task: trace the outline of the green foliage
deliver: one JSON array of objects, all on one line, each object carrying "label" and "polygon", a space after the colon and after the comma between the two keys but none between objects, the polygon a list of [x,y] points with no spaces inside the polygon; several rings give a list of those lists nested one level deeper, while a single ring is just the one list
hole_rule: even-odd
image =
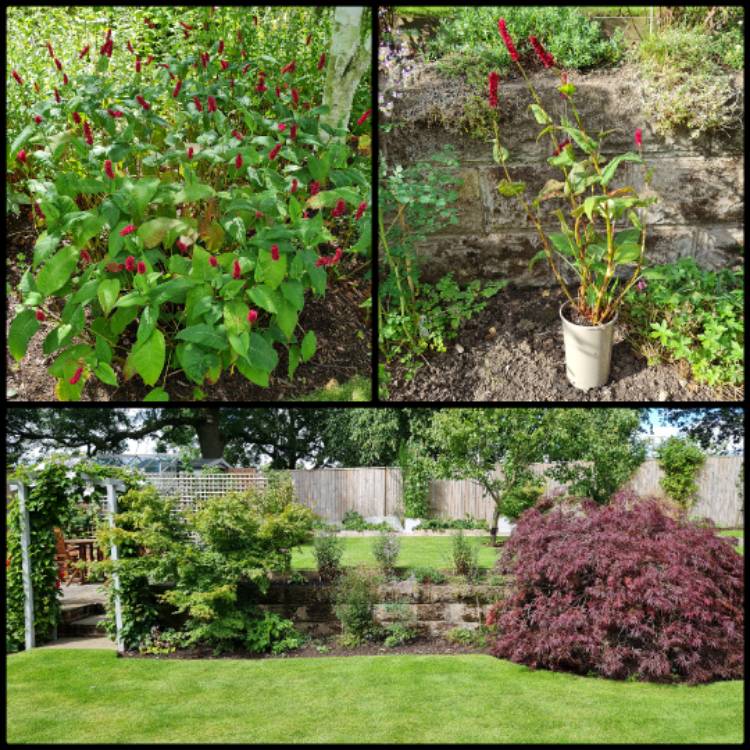
[{"label": "green foliage", "polygon": [[349,510],[345,512],[341,522],[343,529],[354,531],[365,531],[369,530],[386,531],[391,529],[390,525],[386,522],[372,523],[365,521],[361,514],[353,510]]},{"label": "green foliage", "polygon": [[335,533],[330,531],[324,531],[316,533],[314,540],[314,554],[319,575],[322,581],[333,581],[340,573],[342,569],[340,564],[344,549],[343,541],[337,537]]},{"label": "green foliage", "polygon": [[563,68],[581,70],[610,65],[621,59],[624,48],[623,37],[619,33],[608,39],[602,32],[598,22],[588,19],[580,9],[562,6],[537,7],[515,6],[487,7],[458,7],[450,18],[442,19],[434,34],[427,40],[426,54],[429,58],[440,60],[440,69],[449,74],[465,76],[471,84],[484,88],[488,72],[494,69],[504,74],[515,68],[505,47],[499,43],[497,20],[504,17],[523,61],[537,61],[529,41],[529,35],[536,35]]},{"label": "green foliage", "polygon": [[425,566],[419,566],[411,569],[411,575],[413,575],[419,583],[424,583],[440,585],[446,581],[446,576],[437,569]]},{"label": "green foliage", "polygon": [[444,638],[452,643],[482,649],[487,648],[489,642],[490,628],[482,625],[475,629],[460,627],[455,627],[445,632]]},{"label": "green foliage", "polygon": [[443,150],[407,168],[398,165],[390,169],[381,159],[380,174],[380,208],[379,212],[381,253],[378,311],[379,319],[379,346],[387,364],[396,361],[405,367],[407,379],[412,377],[419,365],[419,359],[426,351],[445,351],[445,343],[454,338],[461,324],[483,310],[489,299],[508,283],[503,281],[484,284],[476,280],[462,290],[449,273],[432,286],[421,280],[417,247],[431,235],[450,225],[459,223],[454,204],[459,196],[456,188],[462,184],[456,173],[458,163],[453,148],[446,145]]},{"label": "green foliage", "polygon": [[260,618],[253,620],[252,625],[247,628],[247,634],[245,640],[245,645],[248,650],[254,653],[270,652],[276,654],[282,653],[299,648],[304,644],[306,638],[296,631],[291,620],[285,619],[274,613],[263,611]]},{"label": "green foliage", "polygon": [[435,530],[458,529],[488,529],[488,525],[486,519],[476,519],[470,514],[466,514],[465,518],[461,519],[433,518],[422,518],[420,521],[419,530]]},{"label": "green foliage", "polygon": [[[289,350],[289,376],[316,353],[315,333],[298,325],[308,296],[323,297],[332,270],[317,262],[337,246],[347,253],[369,254],[368,219],[354,219],[358,206],[369,203],[369,124],[358,126],[353,112],[348,143],[332,139],[320,123],[323,72],[316,66],[330,22],[330,9],[264,9],[256,27],[251,15],[239,8],[195,9],[142,9],[136,16],[141,25],[136,32],[124,11],[96,17],[85,37],[94,60],[106,28],[112,26],[117,54],[90,63],[72,42],[49,33],[70,83],[63,86],[41,40],[27,61],[28,41],[14,62],[25,83],[10,89],[16,124],[42,117],[24,128],[8,147],[9,210],[36,204],[32,214],[41,231],[31,266],[25,269],[18,290],[21,301],[9,331],[9,350],[20,361],[39,325],[35,315],[41,311],[55,325],[43,343],[44,355],[56,355],[49,369],[60,400],[77,400],[91,377],[113,387],[137,375],[152,390],[148,397],[165,401],[167,378],[177,371],[198,387],[215,383],[223,372],[236,373],[265,388],[278,363],[280,346]],[[244,46],[265,61],[267,91],[258,91],[257,64],[245,72]],[[34,73],[43,67],[54,72],[40,97],[33,93]],[[129,35],[142,61],[140,74],[123,44]],[[191,18],[196,32],[184,40],[176,21]],[[295,78],[278,70],[293,57],[298,70]],[[142,21],[150,14],[163,32],[155,35]],[[83,138],[83,124],[93,130],[93,146]],[[210,63],[201,65],[198,51],[210,53]],[[217,111],[208,113],[208,96],[216,99]],[[339,200],[346,209],[342,216],[331,211]],[[25,164],[15,158],[21,148],[28,154]],[[143,109],[134,97],[143,97],[150,107]],[[291,87],[299,94],[299,105],[292,102]],[[174,97],[177,78],[185,84]],[[104,175],[108,161],[115,178]],[[57,85],[60,102],[51,96]],[[156,55],[147,65],[146,52]],[[251,308],[259,317],[248,320]]]},{"label": "green foliage", "polygon": [[472,581],[476,580],[479,576],[478,556],[479,552],[477,546],[471,542],[463,534],[463,530],[459,529],[452,537],[452,556],[453,570],[456,575],[465,576],[467,580]]},{"label": "green foliage", "polygon": [[688,439],[671,436],[657,447],[656,455],[660,466],[664,473],[660,483],[666,494],[683,508],[689,509],[697,497],[698,486],[696,480],[698,474],[705,461],[706,456],[697,444]]},{"label": "green foliage", "polygon": [[503,500],[504,515],[510,518],[518,518],[526,509],[531,507],[537,502],[544,492],[545,485],[543,481],[536,477],[531,477],[511,487],[505,494]]},{"label": "green foliage", "polygon": [[402,483],[402,494],[405,516],[412,518],[421,518],[429,514],[429,490],[431,478],[430,465],[417,445],[411,441],[402,442],[399,452],[399,465],[401,469]]},{"label": "green foliage", "polygon": [[374,619],[374,608],[377,596],[377,589],[374,579],[367,571],[354,569],[347,571],[345,575],[341,577],[334,596],[335,600],[335,612],[342,625],[343,633],[346,644],[357,645],[366,640],[375,640],[380,636],[381,632]]},{"label": "green foliage", "polygon": [[654,274],[643,291],[630,291],[625,308],[631,342],[648,358],[650,364],[661,361],[683,361],[689,364],[694,379],[712,386],[741,386],[744,382],[744,271],[741,266],[735,270],[710,271],[700,268],[692,258],[682,258],[675,263],[653,267]]},{"label": "green foliage", "polygon": [[388,648],[393,648],[405,645],[415,640],[419,634],[416,625],[416,616],[407,602],[388,602],[384,608],[388,616],[389,622],[383,627],[384,645]]},{"label": "green foliage", "polygon": [[381,570],[387,576],[392,576],[395,571],[395,566],[400,550],[400,540],[397,534],[391,532],[381,531],[379,535],[373,539],[372,549],[373,555]]}]

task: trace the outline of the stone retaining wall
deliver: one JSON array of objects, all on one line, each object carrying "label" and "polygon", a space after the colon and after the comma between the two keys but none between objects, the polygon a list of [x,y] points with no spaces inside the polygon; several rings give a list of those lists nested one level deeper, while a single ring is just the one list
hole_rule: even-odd
[{"label": "stone retaining wall", "polygon": [[[698,141],[685,134],[670,139],[654,134],[643,111],[642,85],[635,70],[626,66],[614,71],[570,75],[578,90],[574,99],[588,132],[618,128],[606,139],[603,155],[608,157],[633,149],[633,133],[638,126],[643,130],[644,157],[655,172],[650,190],[643,190],[643,167],[632,163],[621,164],[612,188],[630,184],[645,195],[656,194],[660,200],[649,210],[648,257],[652,263],[669,262],[692,255],[701,266],[714,269],[741,262],[737,246],[743,244],[744,186],[744,128]],[[490,113],[461,79],[444,77],[434,64],[418,64],[396,101],[390,120],[396,125],[383,139],[383,152],[388,165],[409,165],[449,144],[456,148],[463,184],[458,205],[460,222],[421,246],[423,277],[433,281],[451,270],[461,282],[476,278],[504,277],[524,286],[548,285],[555,282],[545,263],[538,263],[531,273],[527,264],[541,247],[539,238],[516,200],[502,198],[496,188],[503,173],[492,157]],[[500,81],[501,140],[511,153],[508,165],[512,179],[525,181],[534,196],[549,178],[559,178],[559,172],[545,164],[551,148],[547,138],[535,141],[540,129],[528,108],[529,94],[523,81]],[[530,76],[547,110],[557,112],[564,104],[556,89],[559,83],[551,74],[540,73]],[[554,216],[544,229],[554,231],[559,225]],[[743,86],[741,73],[734,80],[741,97]],[[552,201],[545,202],[549,210],[559,207]]]}]

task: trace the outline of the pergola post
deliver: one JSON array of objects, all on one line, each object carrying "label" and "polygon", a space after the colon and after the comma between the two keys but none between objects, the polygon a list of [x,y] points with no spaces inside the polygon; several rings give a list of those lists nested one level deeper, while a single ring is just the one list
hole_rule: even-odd
[{"label": "pergola post", "polygon": [[[112,574],[114,593],[115,618],[116,632],[116,644],[118,652],[122,652],[124,648],[122,637],[122,614],[120,594],[120,585],[119,574],[115,569]],[[122,484],[118,481],[105,479],[104,483],[106,487],[107,497],[107,515],[110,527],[114,529],[115,523],[115,515],[117,512],[117,501],[116,486]],[[112,543],[110,555],[111,560],[115,562],[119,560],[118,546]]]},{"label": "pergola post", "polygon": [[35,643],[34,603],[30,553],[30,525],[28,511],[26,505],[26,486],[21,480],[10,480],[9,485],[16,488],[18,497],[21,539],[22,573],[24,596],[25,650],[34,649]]}]

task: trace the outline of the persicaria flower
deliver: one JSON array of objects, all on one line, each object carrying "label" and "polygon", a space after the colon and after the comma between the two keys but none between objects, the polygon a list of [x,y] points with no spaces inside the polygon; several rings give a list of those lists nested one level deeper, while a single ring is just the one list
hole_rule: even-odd
[{"label": "persicaria flower", "polygon": [[292,194],[296,193],[296,192],[298,188],[298,181],[295,177],[294,179],[293,177],[290,190]]},{"label": "persicaria flower", "polygon": [[80,253],[80,257],[81,261],[85,264],[88,264],[92,262],[92,259],[88,250],[84,248],[85,249],[82,249]]},{"label": "persicaria flower", "polygon": [[207,110],[209,113],[214,112],[217,110],[217,106],[215,98],[212,96],[208,96],[207,103]]},{"label": "persicaria flower", "polygon": [[53,49],[49,40],[46,44],[48,51],[50,57],[53,58],[55,57]]},{"label": "persicaria flower", "polygon": [[61,102],[61,98],[59,92],[57,88],[54,89],[54,94],[56,102],[59,103]]},{"label": "persicaria flower", "polygon": [[63,76],[63,85],[68,85],[69,81],[67,74],[64,73]]},{"label": "persicaria flower", "polygon": [[259,219],[263,218],[263,214],[261,211],[257,210],[255,212],[255,218],[258,219]]},{"label": "persicaria flower", "polygon": [[38,321],[43,322],[46,320],[46,316],[44,312],[41,310],[36,310],[35,316]]},{"label": "persicaria flower", "polygon": [[11,71],[12,76],[16,81],[19,85],[23,85],[23,80],[15,69]]},{"label": "persicaria flower", "polygon": [[320,190],[320,183],[317,181],[313,181],[309,184],[308,188],[310,196],[316,195]]},{"label": "persicaria flower", "polygon": [[295,140],[297,136],[297,125],[293,124],[290,129],[290,139]]},{"label": "persicaria flower", "polygon": [[141,275],[145,274],[146,272],[146,265],[144,261],[139,261],[137,264],[137,273]]},{"label": "persicaria flower", "polygon": [[205,70],[207,67],[208,63],[210,59],[209,52],[205,52],[201,54],[201,61],[204,68]]},{"label": "persicaria flower", "polygon": [[232,130],[231,135],[240,141],[243,141],[244,137],[241,132],[235,129],[236,130]]},{"label": "persicaria flower", "polygon": [[514,62],[519,60],[519,55],[507,30],[505,20],[501,18],[498,22],[498,30],[509,53],[511,58]]},{"label": "persicaria flower", "polygon": [[281,148],[282,144],[278,142],[274,147],[269,153],[269,160],[274,160],[278,154]]},{"label": "persicaria flower", "polygon": [[200,101],[197,96],[194,96],[193,99],[194,104],[196,108],[199,112],[203,112],[203,108]]},{"label": "persicaria flower", "polygon": [[297,61],[293,60],[286,65],[282,67],[280,72],[282,75],[288,73],[293,73],[296,67],[296,62]]},{"label": "persicaria flower", "polygon": [[90,45],[86,45],[81,51],[79,54],[79,59],[82,59],[83,57],[88,55],[90,49]]},{"label": "persicaria flower", "polygon": [[357,125],[362,125],[370,116],[372,112],[372,109],[368,109],[359,117],[357,121]]},{"label": "persicaria flower", "polygon": [[495,109],[498,105],[498,86],[500,77],[498,73],[493,71],[489,75],[488,81],[489,85],[489,92],[488,103],[491,108]]},{"label": "persicaria flower", "polygon": [[192,159],[193,157],[194,150],[193,147],[188,147],[187,152],[188,159]]},{"label": "persicaria flower", "polygon": [[141,62],[139,58],[140,57],[136,57],[135,64],[135,72],[140,74],[141,70]]},{"label": "persicaria flower", "polygon": [[325,52],[323,53],[322,53],[317,64],[317,68],[319,71],[322,70],[325,65],[326,61],[326,56]]},{"label": "persicaria flower", "polygon": [[275,89],[275,93],[278,99],[281,95],[281,90],[279,86],[276,86]]},{"label": "persicaria flower", "polygon": [[34,210],[38,217],[42,219],[46,219],[46,217],[41,208],[38,202],[37,202],[35,203],[34,204]]},{"label": "persicaria flower", "polygon": [[181,253],[185,253],[189,250],[188,245],[187,245],[180,240],[178,239],[176,243],[177,248],[179,249]]},{"label": "persicaria flower", "polygon": [[112,160],[107,159],[104,164],[105,172],[108,178],[112,179],[116,178],[112,168]]},{"label": "persicaria flower", "polygon": [[363,203],[360,203],[357,209],[355,216],[355,220],[359,220],[364,213],[367,207],[367,203],[365,202],[361,202]]},{"label": "persicaria flower", "polygon": [[179,78],[174,88],[172,94],[173,98],[176,98],[179,94],[180,90],[182,86],[182,82]]},{"label": "persicaria flower", "polygon": [[[79,113],[75,110],[72,114],[73,119],[76,124],[80,124],[81,123],[81,119]],[[111,110],[110,113],[111,115]]]},{"label": "persicaria flower", "polygon": [[108,114],[114,118],[118,118],[122,117],[124,113],[122,111],[116,110],[108,109]]},{"label": "persicaria flower", "polygon": [[209,257],[209,262],[212,267],[217,267],[218,263],[218,262],[216,257],[212,255],[212,256]]},{"label": "persicaria flower", "polygon": [[257,28],[258,24],[258,19],[257,15],[254,15],[252,16],[254,24]]},{"label": "persicaria flower", "polygon": [[126,270],[130,272],[134,271],[136,267],[135,257],[131,255],[126,258],[125,265]]},{"label": "persicaria flower", "polygon": [[308,34],[306,38],[305,45],[308,46],[309,46],[310,43],[312,38],[312,34]]},{"label": "persicaria flower", "polygon": [[40,93],[40,89],[38,83],[36,82],[34,82],[34,89],[36,93]]},{"label": "persicaria flower", "polygon": [[274,261],[278,261],[280,258],[279,249],[278,245],[274,244],[273,244],[271,248],[271,256]]},{"label": "persicaria flower", "polygon": [[250,309],[247,316],[247,320],[250,325],[251,325],[257,320],[258,316],[258,312],[254,309]]},{"label": "persicaria flower", "polygon": [[243,67],[242,72],[243,75],[247,73],[247,72],[251,66],[250,62]]},{"label": "persicaria flower", "polygon": [[233,263],[233,268],[232,275],[234,279],[239,279],[241,276],[241,269],[239,261],[236,258]]},{"label": "persicaria flower", "polygon": [[299,101],[299,93],[294,87],[291,91],[291,97],[294,104],[297,105]]},{"label": "persicaria flower", "polygon": [[144,110],[149,110],[151,105],[145,100],[143,96],[139,95],[136,95],[135,99],[140,105]]},{"label": "persicaria flower", "polygon": [[640,148],[642,147],[642,129],[638,127],[635,131],[635,135],[634,137],[636,146]]},{"label": "persicaria flower", "polygon": [[128,39],[127,43],[127,47],[128,51],[132,54],[134,54],[134,50],[132,46],[131,40]]},{"label": "persicaria flower", "polygon": [[26,153],[24,149],[20,149],[17,154],[17,160],[23,163],[25,163],[27,159],[27,157]]},{"label": "persicaria flower", "polygon": [[229,66],[229,62],[225,60],[221,60],[220,63],[222,70],[226,70]]},{"label": "persicaria flower", "polygon": [[79,366],[76,370],[73,376],[70,378],[69,383],[73,385],[77,384],[79,381],[83,372],[84,366]]},{"label": "persicaria flower", "polygon": [[86,141],[89,146],[93,146],[93,136],[92,131],[90,125],[88,121],[83,123],[84,135]]},{"label": "persicaria flower", "polygon": [[336,217],[341,215],[345,213],[346,207],[345,201],[340,199],[337,202],[335,206],[332,210],[331,215],[332,217]]},{"label": "persicaria flower", "polygon": [[156,26],[149,18],[145,18],[144,21],[144,22],[148,27],[152,29],[156,28]]},{"label": "persicaria flower", "polygon": [[342,256],[342,250],[339,246],[339,248],[336,248],[335,253],[332,260],[332,264],[335,264],[339,262]]},{"label": "persicaria flower", "polygon": [[220,40],[219,42],[218,49],[218,53],[219,55],[223,54],[224,48],[224,40]]},{"label": "persicaria flower", "polygon": [[56,67],[59,71],[62,71],[62,65],[59,59],[58,58],[54,58],[54,62]]},{"label": "persicaria flower", "polygon": [[558,144],[553,153],[556,156],[560,154],[565,147],[571,143],[570,139],[566,138]]},{"label": "persicaria flower", "polygon": [[34,121],[36,124],[40,124],[42,121],[42,117],[38,115],[35,115],[34,117]]},{"label": "persicaria flower", "polygon": [[189,31],[193,30],[194,27],[182,21],[178,21],[179,24],[185,29]]},{"label": "persicaria flower", "polygon": [[530,34],[529,40],[537,56],[546,68],[552,67],[555,63],[554,59],[543,47],[536,37]]},{"label": "persicaria flower", "polygon": [[263,93],[268,90],[264,83],[262,82],[256,86],[256,91],[260,93]]},{"label": "persicaria flower", "polygon": [[286,129],[287,125],[283,123],[279,123],[278,126],[279,133],[280,132],[284,132]]},{"label": "persicaria flower", "polygon": [[242,168],[243,160],[242,156],[239,152],[236,156],[235,161],[235,167],[238,169]]},{"label": "persicaria flower", "polygon": [[119,234],[123,237],[128,235],[135,231],[136,229],[135,225],[129,224],[122,229]]},{"label": "persicaria flower", "polygon": [[152,54],[150,54],[147,59],[146,62],[146,66],[150,65],[151,63],[154,59],[154,55]]}]

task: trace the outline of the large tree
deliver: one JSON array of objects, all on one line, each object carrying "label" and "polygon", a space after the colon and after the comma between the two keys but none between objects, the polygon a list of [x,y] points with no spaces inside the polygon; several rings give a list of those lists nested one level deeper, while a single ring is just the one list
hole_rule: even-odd
[{"label": "large tree", "polygon": [[718,407],[716,408],[688,409],[666,409],[666,418],[669,423],[680,428],[687,436],[698,442],[703,449],[721,453],[725,453],[733,449],[741,449],[744,444],[744,413],[742,408],[732,407]]}]

